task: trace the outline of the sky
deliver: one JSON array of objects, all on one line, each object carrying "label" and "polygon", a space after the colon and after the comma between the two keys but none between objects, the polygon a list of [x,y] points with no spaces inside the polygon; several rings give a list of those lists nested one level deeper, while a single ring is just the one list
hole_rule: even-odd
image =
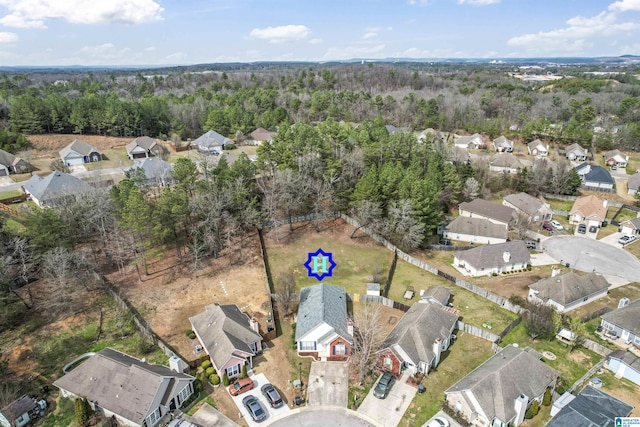
[{"label": "sky", "polygon": [[327,61],[357,58],[480,58],[589,57],[640,54],[640,0],[282,0],[0,0],[0,66],[105,65],[179,65],[226,62],[281,61]]}]

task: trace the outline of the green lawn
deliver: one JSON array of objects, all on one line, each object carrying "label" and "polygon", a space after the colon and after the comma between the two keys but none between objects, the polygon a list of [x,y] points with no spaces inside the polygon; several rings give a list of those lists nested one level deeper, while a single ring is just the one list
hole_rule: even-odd
[{"label": "green lawn", "polygon": [[547,198],[546,201],[551,205],[549,206],[553,209],[560,210],[569,211],[572,209],[574,202],[569,200],[567,200],[551,199]]},{"label": "green lawn", "polygon": [[133,165],[133,161],[129,159],[124,148],[111,148],[104,151],[105,160],[98,162],[86,163],[85,166],[87,170],[92,171],[90,170],[106,169],[118,167],[125,167]]},{"label": "green lawn", "polygon": [[[628,220],[633,219],[635,219],[638,215],[638,213],[634,211],[627,209],[622,209],[618,215],[616,216],[615,220],[621,223]],[[607,218],[613,218],[613,216],[617,213],[618,209],[619,208],[615,208],[613,209],[609,209],[608,211]]]},{"label": "green lawn", "polygon": [[493,355],[488,341],[460,332],[458,338],[447,351],[443,353],[441,361],[437,368],[429,373],[428,377],[423,380],[426,390],[423,394],[417,394],[402,418],[399,426],[420,426],[438,412],[444,402],[444,391],[461,379]]},{"label": "green lawn", "polygon": [[17,197],[23,194],[22,191],[18,190],[11,190],[13,191],[0,192],[0,200],[6,199],[8,198]]}]

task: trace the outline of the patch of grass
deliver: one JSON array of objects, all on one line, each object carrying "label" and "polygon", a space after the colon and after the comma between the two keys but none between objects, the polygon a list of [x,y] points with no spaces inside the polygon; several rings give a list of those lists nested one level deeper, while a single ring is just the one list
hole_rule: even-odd
[{"label": "patch of grass", "polygon": [[198,397],[186,413],[187,415],[192,416],[206,403],[215,408],[217,408],[215,403],[211,395],[207,394],[205,391],[201,391]]},{"label": "patch of grass", "polygon": [[527,427],[543,427],[549,421],[551,417],[550,412],[552,405],[546,406],[540,404],[540,409],[537,415],[530,419],[523,422],[520,426]]},{"label": "patch of grass", "polygon": [[417,394],[402,418],[399,426],[418,426],[423,424],[440,410],[444,401],[444,392],[458,381],[493,355],[488,341],[460,332],[458,338],[448,350],[442,354],[442,358],[437,368],[429,372],[428,376],[422,382],[427,390],[421,394]]},{"label": "patch of grass", "polygon": [[109,149],[103,150],[103,153],[107,160],[83,164],[88,171],[113,168],[120,167],[127,167],[133,165],[133,161],[129,159],[126,153],[126,149],[122,148],[113,148]]},{"label": "patch of grass", "polygon": [[549,204],[552,209],[568,211],[571,211],[574,202],[569,200],[551,199],[547,198],[546,200]]},{"label": "patch of grass", "polygon": [[0,192],[0,200],[9,198],[21,196],[23,193],[19,190],[10,190],[12,191]]},{"label": "patch of grass", "polygon": [[[634,219],[637,217],[638,213],[629,209],[623,208],[620,212],[615,218],[615,220],[621,223],[628,220]],[[613,219],[613,216],[618,212],[619,208],[613,209],[608,209],[607,218]]]},{"label": "patch of grass", "polygon": [[67,426],[72,427],[77,426],[75,419],[75,412],[74,403],[71,399],[60,397],[58,400],[57,405],[54,411],[50,411],[42,421],[41,426],[44,427],[52,427]]},{"label": "patch of grass", "polygon": [[26,230],[24,226],[18,221],[10,217],[7,219],[3,228],[6,231],[12,235],[22,235]]}]

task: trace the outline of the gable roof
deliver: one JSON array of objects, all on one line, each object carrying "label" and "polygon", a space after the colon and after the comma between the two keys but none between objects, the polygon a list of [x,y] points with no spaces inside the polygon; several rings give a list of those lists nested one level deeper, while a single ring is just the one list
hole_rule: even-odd
[{"label": "gable roof", "polygon": [[547,206],[538,199],[526,193],[523,192],[515,194],[511,194],[504,197],[504,200],[514,206],[521,211],[531,216],[533,215],[545,207]]},{"label": "gable roof", "polygon": [[249,136],[254,140],[257,141],[268,141],[272,140],[272,139],[274,132],[269,131],[261,127],[260,127],[251,132]]},{"label": "gable roof", "polygon": [[344,288],[329,284],[321,283],[316,285],[301,288],[300,297],[300,302],[298,312],[296,330],[296,340],[301,338],[317,326],[324,323],[332,327],[338,335],[353,343],[352,336],[348,333],[347,326],[346,295]]},{"label": "gable roof", "polygon": [[640,171],[628,177],[628,189],[638,191],[640,188]]},{"label": "gable roof", "polygon": [[620,349],[616,350],[609,354],[609,359],[613,358],[621,361],[636,371],[640,373],[640,358],[634,354],[629,351],[624,350]]},{"label": "gable roof", "polygon": [[605,161],[607,161],[612,158],[615,158],[616,160],[621,159],[619,160],[626,161],[628,158],[628,156],[624,155],[622,152],[617,149],[615,149],[605,153],[604,156]]},{"label": "gable roof", "polygon": [[211,357],[218,370],[227,362],[236,349],[254,355],[254,351],[250,348],[250,344],[261,341],[261,336],[250,328],[250,319],[234,304],[222,305],[212,304],[205,307],[205,312],[189,318],[194,330],[198,335],[203,345]]},{"label": "gable roof", "polygon": [[558,378],[559,372],[549,367],[539,359],[540,355],[528,347],[524,350],[508,345],[451,387],[445,391],[445,394],[465,391],[471,392],[490,421],[495,417],[505,422],[509,421],[516,415],[514,402],[522,393],[530,399],[537,397],[544,393],[545,389]]},{"label": "gable roof", "polygon": [[625,221],[621,224],[629,226],[635,229],[640,229],[640,217],[639,217]]},{"label": "gable roof", "polygon": [[[524,241],[520,240],[497,244],[485,245],[462,251],[456,252],[454,256],[459,259],[476,268],[476,269],[497,267],[509,264],[530,263],[530,254]],[[504,256],[505,253],[509,253],[509,260],[505,263]]]},{"label": "gable roof", "polygon": [[587,150],[585,149],[577,143],[572,143],[574,144],[571,144],[565,148],[565,155],[567,155],[572,152],[576,151],[579,155],[586,156],[587,152]]},{"label": "gable roof", "polygon": [[133,357],[110,348],[105,348],[54,382],[55,386],[79,396],[84,397],[104,408],[129,420],[141,425],[148,414],[155,409],[152,404],[161,392],[165,400],[171,396],[173,390],[178,391],[187,384],[195,379],[191,376],[173,371],[164,366],[149,364]]},{"label": "gable roof", "polygon": [[24,160],[4,150],[0,150],[0,164],[1,164],[7,167],[11,166],[15,166],[18,162]]},{"label": "gable roof", "polygon": [[73,152],[77,153],[83,156],[88,156],[91,152],[96,152],[101,154],[101,152],[94,147],[83,141],[75,139],[68,145],[61,150],[59,152],[60,157],[64,159],[68,155]]},{"label": "gable roof", "polygon": [[10,403],[5,407],[0,409],[0,415],[3,415],[9,422],[13,426],[15,420],[36,407],[36,401],[32,398],[28,396],[24,395]]},{"label": "gable roof", "polygon": [[459,209],[469,212],[481,215],[507,224],[516,219],[517,215],[515,210],[509,207],[497,204],[481,199],[475,199],[470,202],[464,202],[459,204]]},{"label": "gable roof", "polygon": [[474,142],[478,145],[484,145],[485,143],[484,139],[480,134],[476,133],[475,134],[468,136],[460,136],[455,140],[454,144],[457,145],[468,145],[472,142]]},{"label": "gable roof", "polygon": [[613,310],[601,316],[601,318],[607,321],[633,333],[636,335],[640,335],[640,299],[638,299],[621,308]]},{"label": "gable roof", "polygon": [[446,340],[459,317],[457,313],[447,311],[445,307],[434,303],[414,303],[404,315],[380,345],[380,349],[391,348],[398,345],[415,365],[420,362],[431,363],[435,357],[433,350],[433,345],[436,340]]},{"label": "gable roof", "polygon": [[585,275],[579,275],[573,272],[569,272],[557,276],[541,280],[530,285],[529,288],[538,291],[537,297],[544,301],[551,300],[561,304],[566,305],[595,293],[608,289],[609,284],[603,276],[594,273],[590,273]]},{"label": "gable roof", "polygon": [[535,149],[541,149],[545,151],[549,150],[548,149],[546,145],[542,143],[543,142],[539,139],[535,139],[527,144],[528,149],[531,151]]},{"label": "gable roof", "polygon": [[126,145],[126,149],[128,153],[129,153],[137,147],[140,147],[146,150],[151,150],[157,145],[157,141],[147,136],[143,136],[136,138],[128,144]]},{"label": "gable roof", "polygon": [[617,417],[625,417],[629,415],[633,409],[632,406],[604,392],[591,386],[586,386],[580,393],[557,413],[544,427],[564,427],[568,426],[577,427],[614,427],[614,419]]},{"label": "gable roof", "polygon": [[497,149],[497,147],[512,148],[513,146],[513,141],[510,140],[504,136],[500,136],[493,140],[493,144]]},{"label": "gable roof", "polygon": [[579,213],[586,218],[596,218],[603,222],[606,219],[607,209],[605,202],[594,195],[590,195],[577,198],[574,203],[570,213],[572,215]]},{"label": "gable roof", "polygon": [[602,167],[598,165],[591,165],[590,171],[584,175],[585,182],[586,181],[613,184],[614,180],[609,171]]},{"label": "gable roof", "polygon": [[234,142],[230,139],[221,135],[213,130],[210,130],[199,137],[191,143],[201,147],[211,148],[212,147],[222,147],[225,145],[233,143]]},{"label": "gable roof", "polygon": [[89,191],[93,188],[83,181],[71,175],[59,171],[55,171],[45,177],[34,175],[29,179],[23,187],[31,195],[41,202],[44,202],[58,198],[77,194]]},{"label": "gable roof", "polygon": [[422,299],[431,299],[437,301],[443,305],[447,305],[449,301],[451,294],[450,290],[446,287],[435,285],[429,287],[422,296]]},{"label": "gable roof", "polygon": [[496,167],[508,168],[513,169],[521,168],[523,166],[520,160],[516,156],[511,153],[507,152],[501,152],[491,157],[490,161],[490,165]]},{"label": "gable roof", "polygon": [[483,218],[474,218],[462,216],[459,216],[446,226],[445,229],[450,232],[491,238],[497,238],[506,239],[508,236],[508,232],[504,225],[495,223]]},{"label": "gable roof", "polygon": [[170,177],[171,172],[173,169],[173,164],[167,162],[160,159],[154,158],[146,158],[139,160],[135,161],[131,169],[141,168],[145,171],[145,176],[149,179]]}]

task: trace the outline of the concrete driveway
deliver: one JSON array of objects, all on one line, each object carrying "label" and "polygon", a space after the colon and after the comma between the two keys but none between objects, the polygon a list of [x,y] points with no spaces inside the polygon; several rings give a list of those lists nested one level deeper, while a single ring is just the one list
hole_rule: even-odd
[{"label": "concrete driveway", "polygon": [[356,412],[366,415],[368,417],[376,420],[384,426],[397,426],[400,422],[404,414],[417,392],[417,388],[407,384],[402,378],[394,383],[388,395],[385,399],[378,399],[373,395],[374,387],[373,387]]},{"label": "concrete driveway", "polygon": [[426,427],[430,421],[437,417],[445,418],[448,422],[449,420],[450,427],[462,427],[459,423],[445,413],[441,410],[429,420],[421,427]]},{"label": "concrete driveway", "polygon": [[558,261],[578,270],[586,272],[596,272],[601,274],[622,277],[632,282],[640,280],[640,261],[634,256],[618,247],[613,246],[604,242],[579,236],[554,236],[542,242],[543,251]]},{"label": "concrete driveway", "polygon": [[333,406],[346,407],[348,402],[348,364],[345,362],[312,362],[307,388],[307,406]]},{"label": "concrete driveway", "polygon": [[248,376],[254,381],[254,389],[236,396],[230,396],[238,408],[240,413],[249,427],[256,427],[262,425],[258,423],[254,422],[247,410],[242,403],[242,399],[250,395],[256,397],[263,409],[269,413],[265,421],[268,422],[273,417],[288,414],[291,410],[286,403],[279,408],[273,409],[267,402],[260,389],[263,385],[269,383],[267,378],[263,373],[255,375],[251,371]]},{"label": "concrete driveway", "polygon": [[186,419],[202,426],[209,427],[238,427],[238,425],[226,417],[221,413],[205,402],[192,417],[182,416]]},{"label": "concrete driveway", "polygon": [[601,239],[599,240],[602,242],[613,246],[617,248],[621,248],[624,246],[618,242],[619,239],[625,235],[621,232],[616,232],[612,234]]}]

